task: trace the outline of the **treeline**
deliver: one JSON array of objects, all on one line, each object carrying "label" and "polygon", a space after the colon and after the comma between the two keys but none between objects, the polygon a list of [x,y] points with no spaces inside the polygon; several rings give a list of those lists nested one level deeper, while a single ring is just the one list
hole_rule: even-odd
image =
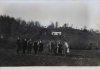
[{"label": "treeline", "polygon": [[62,27],[58,27],[58,22],[54,23],[52,23],[48,26],[46,27],[42,26],[40,22],[38,21],[27,21],[26,23],[26,21],[19,18],[16,18],[5,15],[1,15],[0,18],[0,34],[2,37],[2,34],[5,39],[9,39],[9,41],[13,41],[16,40],[16,39],[19,35],[22,38],[26,38],[24,37],[31,38],[34,40],[39,39],[45,38],[43,39],[49,39],[47,40],[53,39],[52,35],[51,34],[52,31],[58,31],[62,32],[62,34],[59,39],[64,40],[65,40],[69,43],[70,47],[70,48],[74,49],[72,48],[77,49],[92,49],[90,48],[94,47],[98,48],[99,46],[99,39],[100,35],[99,37],[100,34],[96,32],[99,32],[97,31],[92,30],[94,29],[88,30],[85,25],[83,29],[77,29],[73,28],[73,25],[69,26],[69,25],[65,23]]},{"label": "treeline", "polygon": [[14,36],[24,36],[22,35],[27,36],[31,35],[30,34],[34,35],[38,33],[39,29],[41,29],[42,28],[39,22],[37,21],[33,22],[33,21],[26,22],[25,20],[21,20],[20,18],[16,19],[12,17],[4,15],[5,16],[0,16],[0,34],[6,36],[6,37],[9,36],[7,37]]}]

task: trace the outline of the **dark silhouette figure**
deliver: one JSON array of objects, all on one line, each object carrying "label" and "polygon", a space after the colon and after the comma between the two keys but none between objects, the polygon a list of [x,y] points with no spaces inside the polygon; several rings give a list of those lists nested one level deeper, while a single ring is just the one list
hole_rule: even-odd
[{"label": "dark silhouette figure", "polygon": [[34,42],[34,50],[35,54],[37,54],[38,48],[38,43],[36,42]]},{"label": "dark silhouette figure", "polygon": [[54,44],[55,43],[51,42],[51,54],[54,54]]},{"label": "dark silhouette figure", "polygon": [[18,37],[16,42],[17,46],[17,52],[19,55],[19,51],[21,50],[21,41],[19,37]]},{"label": "dark silhouette figure", "polygon": [[27,40],[25,38],[23,41],[23,54],[25,54],[27,45]]},{"label": "dark silhouette figure", "polygon": [[39,52],[42,53],[43,51],[43,44],[40,40],[39,47]]},{"label": "dark silhouette figure", "polygon": [[58,54],[61,55],[62,55],[62,44],[61,43],[57,45],[59,46],[58,50]]},{"label": "dark silhouette figure", "polygon": [[54,48],[53,52],[54,50],[54,55],[57,55],[57,43],[54,43],[54,44],[53,50]]},{"label": "dark silhouette figure", "polygon": [[28,54],[31,54],[32,48],[32,41],[31,38],[28,42],[28,48],[27,46],[28,51]]},{"label": "dark silhouette figure", "polygon": [[57,44],[53,42],[51,42],[51,53],[52,55],[56,55],[57,53]]}]

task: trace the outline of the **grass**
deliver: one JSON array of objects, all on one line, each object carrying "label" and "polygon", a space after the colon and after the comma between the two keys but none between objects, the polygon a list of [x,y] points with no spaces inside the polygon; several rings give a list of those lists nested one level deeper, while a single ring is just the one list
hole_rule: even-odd
[{"label": "grass", "polygon": [[99,66],[100,64],[100,59],[99,52],[94,50],[71,50],[70,55],[64,56],[59,56],[45,55],[38,55],[30,54],[32,55],[27,54],[21,55],[23,54],[16,54],[15,50],[13,49],[0,49],[0,66]]},{"label": "grass", "polygon": [[[0,66],[99,66],[100,64],[100,50],[70,50],[70,55],[64,56],[60,56],[48,55],[42,54],[44,55],[34,55],[34,53],[30,54],[32,55],[27,54],[21,55],[23,54],[16,54],[15,46],[10,44],[11,43],[7,44],[7,43],[3,45],[0,45]],[[46,47],[45,50],[44,48],[45,52],[47,51]]]}]

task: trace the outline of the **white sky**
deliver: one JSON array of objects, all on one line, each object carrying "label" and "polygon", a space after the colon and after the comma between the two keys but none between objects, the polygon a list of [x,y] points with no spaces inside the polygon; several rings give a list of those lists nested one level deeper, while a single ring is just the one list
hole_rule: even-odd
[{"label": "white sky", "polygon": [[87,26],[89,27],[87,28],[92,28],[100,30],[100,2],[99,0],[91,0],[93,1],[85,0],[69,0],[71,1],[67,0],[62,0],[64,1],[57,0],[53,1],[55,0],[50,1],[46,0],[39,1],[41,0],[24,1],[22,0],[23,1],[13,0],[15,1],[9,0],[11,1],[6,0],[2,0],[1,2],[0,0],[0,14],[4,14],[12,16],[18,18],[16,17],[21,17],[21,18],[26,20],[27,21],[31,20],[35,21],[39,21],[43,26],[48,25],[52,22],[54,22],[58,21],[59,25],[59,26],[64,24],[65,23],[69,23],[69,25],[74,24],[72,25],[76,28],[77,25],[77,28],[81,28],[86,25]]}]

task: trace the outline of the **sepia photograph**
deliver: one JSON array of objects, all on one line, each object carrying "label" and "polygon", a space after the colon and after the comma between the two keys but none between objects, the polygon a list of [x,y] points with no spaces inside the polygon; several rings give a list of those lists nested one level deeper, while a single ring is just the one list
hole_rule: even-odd
[{"label": "sepia photograph", "polygon": [[98,0],[28,0],[17,0],[9,0],[11,1],[5,0],[0,0],[0,67],[10,67],[29,66],[51,66],[49,67],[56,66],[100,66],[100,6],[100,1]]}]

